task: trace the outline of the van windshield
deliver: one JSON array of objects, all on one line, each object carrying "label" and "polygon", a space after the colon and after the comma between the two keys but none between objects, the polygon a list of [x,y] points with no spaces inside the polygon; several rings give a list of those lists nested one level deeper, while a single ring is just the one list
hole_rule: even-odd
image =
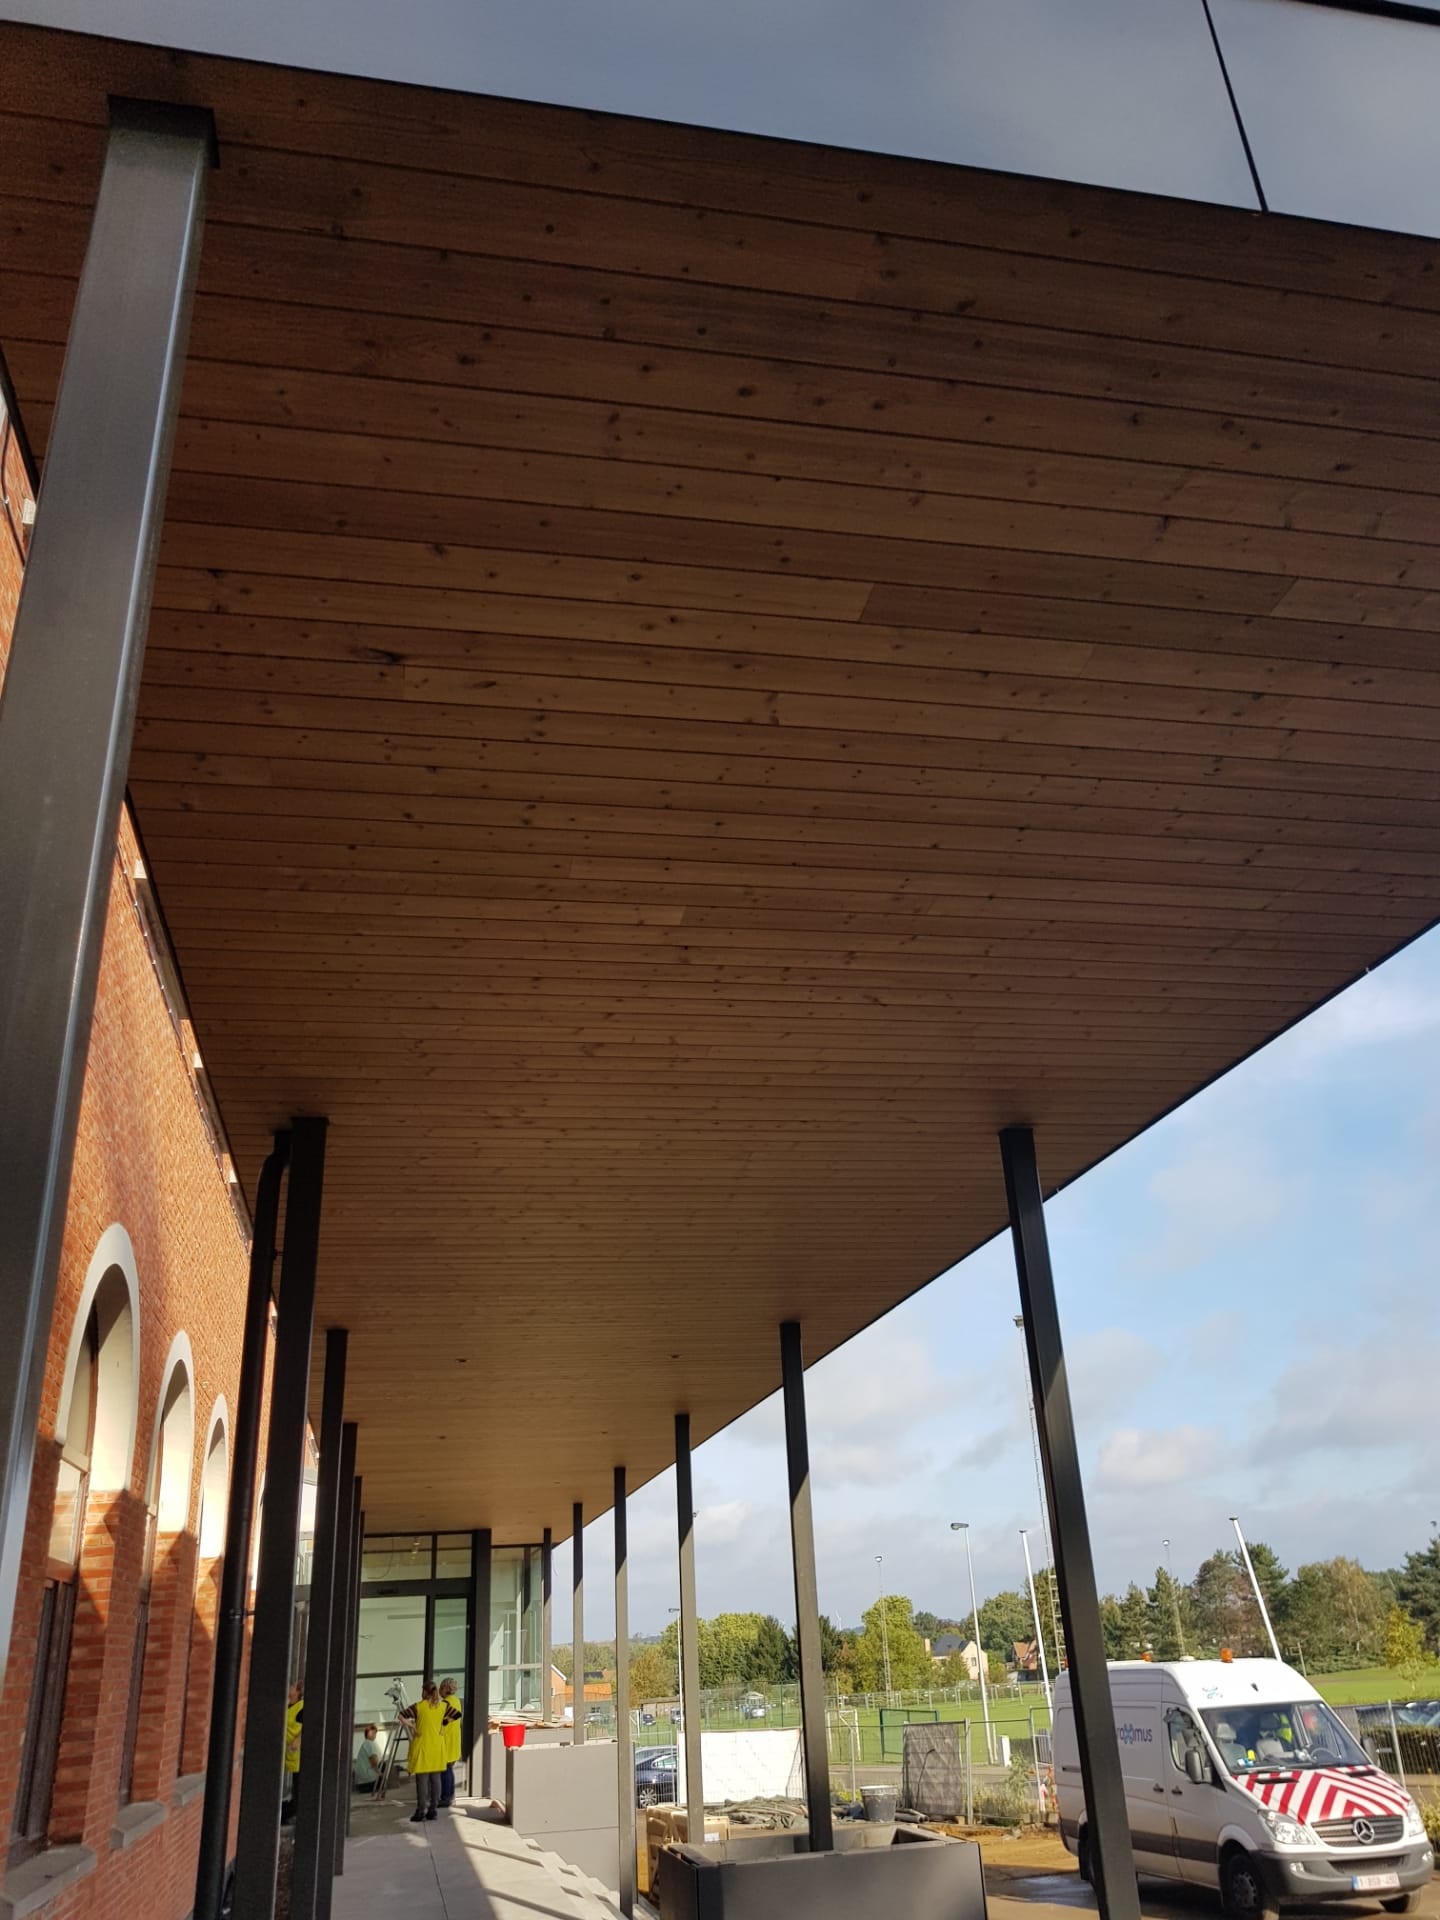
[{"label": "van windshield", "polygon": [[1277,1768],[1298,1769],[1371,1765],[1367,1755],[1329,1707],[1320,1701],[1309,1700],[1296,1703],[1278,1703],[1202,1709],[1202,1718],[1226,1767],[1234,1775]]}]

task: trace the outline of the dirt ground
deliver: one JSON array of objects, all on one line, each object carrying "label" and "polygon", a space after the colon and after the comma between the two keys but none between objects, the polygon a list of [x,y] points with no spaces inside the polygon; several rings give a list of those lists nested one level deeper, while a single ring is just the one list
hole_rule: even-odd
[{"label": "dirt ground", "polygon": [[986,1869],[1013,1869],[1033,1874],[1075,1873],[1076,1861],[1066,1850],[1057,1830],[1052,1828],[1004,1829],[991,1826],[968,1827],[962,1824],[925,1823],[950,1836],[978,1841]]}]

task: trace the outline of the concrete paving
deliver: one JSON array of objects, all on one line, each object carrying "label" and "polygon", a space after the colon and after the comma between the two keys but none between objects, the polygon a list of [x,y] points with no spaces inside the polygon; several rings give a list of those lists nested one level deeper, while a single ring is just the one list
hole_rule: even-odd
[{"label": "concrete paving", "polygon": [[458,1920],[612,1920],[618,1909],[574,1869],[514,1834],[496,1809],[462,1799],[433,1822],[411,1824],[409,1799],[400,1798],[355,1809],[343,1876],[335,1883],[334,1920]]}]

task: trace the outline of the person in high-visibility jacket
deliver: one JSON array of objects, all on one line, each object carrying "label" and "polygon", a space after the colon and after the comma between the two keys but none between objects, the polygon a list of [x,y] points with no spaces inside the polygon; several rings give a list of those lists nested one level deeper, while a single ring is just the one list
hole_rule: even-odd
[{"label": "person in high-visibility jacket", "polygon": [[406,1766],[415,1783],[417,1809],[411,1817],[412,1823],[436,1818],[445,1763],[445,1742],[443,1729],[445,1710],[438,1688],[433,1681],[426,1681],[421,1697],[410,1709],[406,1717],[412,1733]]},{"label": "person in high-visibility jacket", "polygon": [[443,1729],[446,1761],[439,1803],[442,1810],[453,1803],[455,1791],[454,1765],[461,1757],[463,1703],[452,1678],[446,1678],[440,1682],[439,1692],[445,1707],[445,1716]]},{"label": "person in high-visibility jacket", "polygon": [[301,1738],[304,1702],[302,1688],[297,1684],[292,1684],[288,1693],[284,1735],[284,1794],[281,1814],[282,1824],[288,1824],[294,1817],[297,1781],[301,1760]]}]

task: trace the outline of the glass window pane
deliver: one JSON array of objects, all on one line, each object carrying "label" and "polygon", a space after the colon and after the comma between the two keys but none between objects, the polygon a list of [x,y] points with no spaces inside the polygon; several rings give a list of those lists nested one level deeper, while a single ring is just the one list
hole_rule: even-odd
[{"label": "glass window pane", "polygon": [[433,1666],[436,1681],[449,1677],[464,1693],[468,1642],[467,1620],[468,1602],[463,1596],[439,1597],[435,1600]]},{"label": "glass window pane", "polygon": [[424,1678],[418,1671],[391,1675],[361,1675],[357,1677],[355,1703],[355,1725],[360,1726],[372,1721],[382,1728],[396,1724],[396,1708],[387,1691],[398,1677],[402,1683],[407,1703],[412,1703],[419,1695]]},{"label": "glass window pane", "polygon": [[433,1536],[427,1534],[386,1536],[367,1536],[364,1542],[362,1561],[362,1582],[425,1580],[431,1578],[431,1552]]},{"label": "glass window pane", "polygon": [[440,1579],[469,1577],[471,1569],[471,1536],[467,1534],[443,1534],[437,1537],[436,1566],[436,1577]]},{"label": "glass window pane", "polygon": [[357,1671],[370,1674],[381,1673],[392,1675],[422,1670],[424,1663],[426,1601],[424,1596],[361,1597],[358,1634]]}]

